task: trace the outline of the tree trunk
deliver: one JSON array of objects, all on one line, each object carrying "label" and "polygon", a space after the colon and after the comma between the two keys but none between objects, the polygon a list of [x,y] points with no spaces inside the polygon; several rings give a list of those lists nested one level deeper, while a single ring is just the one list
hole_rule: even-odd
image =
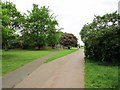
[{"label": "tree trunk", "polygon": [[6,42],[5,47],[5,51],[8,51],[8,44]]},{"label": "tree trunk", "polygon": [[70,46],[68,46],[68,49],[70,49]]}]

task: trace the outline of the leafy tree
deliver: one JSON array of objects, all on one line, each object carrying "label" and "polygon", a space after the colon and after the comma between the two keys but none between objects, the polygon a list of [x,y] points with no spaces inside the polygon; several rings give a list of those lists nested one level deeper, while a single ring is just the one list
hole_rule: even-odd
[{"label": "leafy tree", "polygon": [[73,36],[75,35],[68,33],[63,34],[60,38],[60,44],[64,46],[64,47],[68,47],[69,50],[71,48],[69,47],[73,47],[77,46],[77,40],[76,36]]},{"label": "leafy tree", "polygon": [[23,15],[18,12],[15,5],[12,3],[8,2],[2,3],[2,2],[0,3],[2,6],[2,13],[3,15],[1,19],[2,19],[2,33],[3,49],[4,47],[7,51],[8,48],[14,48],[23,46],[21,47],[26,48],[30,48],[34,47],[38,49],[42,48],[44,46],[49,45],[53,47],[57,44],[59,43],[59,35],[60,29],[57,29],[58,23],[54,14],[50,14],[50,12],[49,7],[45,7],[45,6],[40,7],[36,4],[33,4],[33,9],[26,14]]},{"label": "leafy tree", "polygon": [[61,29],[63,28],[59,29],[60,30],[56,32],[53,32],[49,33],[48,37],[47,38],[49,47],[50,46],[52,46],[52,48],[55,48],[55,45],[60,44],[60,38],[62,34],[63,36],[63,32],[60,31]]},{"label": "leafy tree", "polygon": [[[51,42],[49,42],[49,44],[54,44],[52,45],[56,44],[56,36],[57,31],[56,27],[58,24],[58,23],[54,16],[53,17],[53,13],[51,16],[50,12],[49,7],[47,8],[44,6],[43,6],[39,8],[40,7],[36,4],[33,4],[33,7],[32,11],[28,11],[28,15],[24,16],[26,17],[25,25],[24,23],[24,28],[21,32],[22,34],[23,46],[26,46],[35,47],[39,49],[44,46],[48,44],[48,42],[50,38]],[[54,41],[55,43],[53,43]]]},{"label": "leafy tree", "polygon": [[82,39],[85,44],[85,54],[87,58],[91,58],[95,60],[104,61],[114,62],[119,60],[118,58],[120,53],[120,49],[119,51],[120,45],[120,29],[118,27],[118,21],[120,18],[120,17],[117,12],[113,12],[115,13],[107,14],[106,14],[102,16],[95,16],[95,17],[92,23],[84,25],[84,26],[81,31],[81,33],[80,31],[81,37]]},{"label": "leafy tree", "polygon": [[[0,1],[0,46],[2,46],[2,3]],[[1,50],[3,48],[1,47],[0,47]]]},{"label": "leafy tree", "polygon": [[8,50],[8,48],[10,45],[11,40],[13,40],[15,38],[16,34],[15,33],[17,29],[15,28],[19,27],[20,24],[19,19],[20,21],[20,16],[21,16],[20,12],[18,12],[14,4],[9,2],[2,3],[1,1],[2,9],[2,38],[3,44],[2,42],[3,46],[2,44],[3,48],[5,48],[5,50]]}]

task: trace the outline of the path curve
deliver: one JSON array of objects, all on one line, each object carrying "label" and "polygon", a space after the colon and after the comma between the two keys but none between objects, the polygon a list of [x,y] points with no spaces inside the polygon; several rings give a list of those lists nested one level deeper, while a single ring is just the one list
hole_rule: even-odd
[{"label": "path curve", "polygon": [[65,56],[53,61],[46,64],[41,65],[41,66],[29,75],[22,81],[13,88],[84,88],[84,55],[82,50],[77,50],[77,51],[71,54]]},{"label": "path curve", "polygon": [[23,80],[25,78],[31,73],[39,67],[41,66],[39,65],[42,65],[44,61],[48,59],[60,51],[55,51],[51,53],[38,59],[33,61],[26,64],[25,65],[25,66],[19,68],[14,71],[11,72],[7,74],[2,77],[2,88],[12,88],[17,84]]}]

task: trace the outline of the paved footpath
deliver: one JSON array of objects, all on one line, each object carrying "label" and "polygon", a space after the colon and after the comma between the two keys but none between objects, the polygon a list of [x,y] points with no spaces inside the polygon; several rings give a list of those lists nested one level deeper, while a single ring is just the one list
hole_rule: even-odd
[{"label": "paved footpath", "polygon": [[41,58],[29,63],[22,67],[21,67],[14,71],[3,76],[2,79],[2,87],[5,88],[12,88],[17,84],[20,82],[26,77],[39,67],[40,67],[40,64],[41,66],[43,62],[49,58],[57,53],[59,51],[54,51],[56,52],[53,52],[48,55],[44,56]]},{"label": "paved footpath", "polygon": [[84,55],[82,50],[77,50],[77,51],[73,53],[60,58],[48,63],[44,64],[43,64],[30,74],[22,81],[16,85],[15,86],[14,88],[84,88]]}]

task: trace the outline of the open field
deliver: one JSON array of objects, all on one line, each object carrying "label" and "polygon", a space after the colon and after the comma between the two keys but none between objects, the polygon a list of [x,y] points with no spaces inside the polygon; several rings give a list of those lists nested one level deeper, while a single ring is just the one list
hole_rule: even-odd
[{"label": "open field", "polygon": [[109,63],[103,63],[99,62],[91,61],[87,59],[84,60],[86,60],[85,63],[85,87],[88,88],[113,88],[117,87],[118,83],[118,66],[112,65],[107,64]]},{"label": "open field", "polygon": [[[26,50],[16,50],[2,51],[2,73],[3,75],[15,70],[20,67],[25,65],[26,64],[35,60],[51,53],[52,52],[56,50],[51,50],[51,49],[49,50],[42,50],[38,51]],[[60,57],[64,56],[73,52],[77,50],[75,49],[67,50],[69,49],[63,49],[65,50],[60,50],[60,52],[59,52],[55,55],[51,57],[51,58],[46,61],[47,62],[49,62]]]},{"label": "open field", "polygon": [[71,49],[67,50],[69,49],[64,49],[58,52],[58,53],[47,60],[44,62],[47,63],[56,59],[64,56],[73,52],[77,50],[76,48],[72,48],[74,49]]},{"label": "open field", "polygon": [[10,50],[8,51],[2,51],[2,73],[3,75],[8,73],[24,65],[25,65],[25,64],[37,59],[49,54],[55,50],[42,50],[38,51],[24,50]]}]

